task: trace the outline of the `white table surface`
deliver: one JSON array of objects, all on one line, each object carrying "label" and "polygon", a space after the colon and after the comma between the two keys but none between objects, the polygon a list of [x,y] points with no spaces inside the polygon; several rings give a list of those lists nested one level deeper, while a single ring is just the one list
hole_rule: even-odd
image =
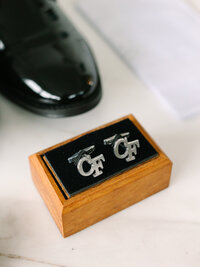
[{"label": "white table surface", "polygon": [[[54,266],[77,267],[130,267],[135,266],[144,267],[148,266],[157,267],[189,266],[200,267],[200,140],[200,116],[185,121],[181,121],[168,111],[161,101],[152,93],[110,48],[82,17],[77,13],[73,6],[73,0],[62,0],[62,4],[71,19],[88,40],[95,53],[101,73],[103,85],[103,98],[99,105],[94,109],[84,114],[75,117],[59,119],[49,119],[38,116],[24,110],[0,96],[0,223],[0,267],[31,267]],[[31,179],[28,162],[29,155],[47,147],[125,115],[133,113],[171,159],[174,164],[170,187],[165,190],[102,221],[82,231],[65,239],[61,235]]]}]

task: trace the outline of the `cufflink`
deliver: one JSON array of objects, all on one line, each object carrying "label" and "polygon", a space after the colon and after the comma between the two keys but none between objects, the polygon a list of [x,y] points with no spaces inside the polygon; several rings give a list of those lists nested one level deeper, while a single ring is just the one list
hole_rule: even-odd
[{"label": "cufflink", "polygon": [[[135,160],[135,156],[137,155],[137,148],[141,147],[138,139],[132,141],[128,141],[128,136],[129,138],[130,134],[129,132],[125,132],[127,133],[116,134],[111,137],[104,139],[104,145],[111,145],[113,148],[114,155],[119,159],[124,159],[128,162]],[[121,152],[120,150],[121,147]]]},{"label": "cufflink", "polygon": [[[102,154],[99,155],[93,158],[92,159],[91,155],[93,151],[94,153],[95,147],[94,145],[91,146],[81,150],[70,157],[68,158],[68,162],[70,163],[74,163],[75,166],[77,166],[77,169],[80,175],[85,176],[85,177],[93,175],[93,177],[97,177],[102,174],[103,174],[103,163],[101,163],[105,161],[104,155]],[[89,169],[87,171],[83,166],[87,164],[89,167]]]}]

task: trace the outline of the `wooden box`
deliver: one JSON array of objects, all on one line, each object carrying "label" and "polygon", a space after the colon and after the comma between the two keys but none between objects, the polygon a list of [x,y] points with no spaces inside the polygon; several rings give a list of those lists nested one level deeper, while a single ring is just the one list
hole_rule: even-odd
[{"label": "wooden box", "polygon": [[[78,136],[32,155],[29,158],[31,171],[33,180],[56,223],[62,235],[66,237],[75,233],[113,214],[165,188],[169,185],[172,163],[169,159],[156,144],[134,117],[129,115],[120,119]],[[73,195],[68,194],[63,185],[59,180],[52,166],[44,159],[44,155],[50,151],[56,151],[57,148],[61,148],[67,144],[70,144],[84,136],[86,136],[91,133],[95,133],[99,130],[116,124],[128,119],[135,126],[153,148],[156,152],[156,156],[140,162],[136,165],[120,172],[89,187]],[[109,153],[113,153],[111,147],[104,147],[102,142],[102,148],[109,150]],[[107,168],[109,172],[109,160],[107,160]],[[117,166],[115,163],[113,166]],[[138,154],[139,156],[139,147]]]}]

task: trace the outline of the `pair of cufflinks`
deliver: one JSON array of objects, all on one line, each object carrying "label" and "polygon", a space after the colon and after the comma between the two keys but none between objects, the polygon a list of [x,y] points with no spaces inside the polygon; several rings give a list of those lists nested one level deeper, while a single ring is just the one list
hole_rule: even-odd
[{"label": "pair of cufflinks", "polygon": [[[87,177],[93,175],[93,177],[97,177],[102,174],[103,174],[103,167],[104,169],[103,162],[107,161],[106,160],[103,154],[101,154],[93,158],[91,156],[92,152],[96,151],[95,150],[95,145],[91,146],[81,150],[70,157],[68,158],[68,162],[70,163],[74,163],[75,166],[77,166],[77,169],[80,175]],[[141,147],[140,146],[140,143],[138,139],[132,141],[128,141],[128,137],[130,136],[130,132],[125,132],[127,133],[116,134],[108,138],[103,140],[103,144],[112,146],[114,155],[117,158],[122,160],[126,160],[128,162],[135,160],[135,156],[137,155],[137,148]]]}]

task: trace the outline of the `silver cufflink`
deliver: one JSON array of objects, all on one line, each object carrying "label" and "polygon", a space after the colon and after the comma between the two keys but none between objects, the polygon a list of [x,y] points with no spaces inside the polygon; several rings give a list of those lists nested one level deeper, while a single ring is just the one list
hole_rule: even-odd
[{"label": "silver cufflink", "polygon": [[[94,153],[95,147],[94,145],[91,146],[86,148],[79,151],[69,158],[68,157],[68,162],[70,163],[74,163],[77,167],[78,172],[83,176],[88,176],[93,175],[93,177],[97,177],[103,173],[103,163],[101,162],[105,162],[105,159],[103,154],[101,154],[93,158],[92,159],[91,155],[93,151]],[[89,169],[85,167],[88,163]]]},{"label": "silver cufflink", "polygon": [[141,147],[140,146],[139,140],[137,139],[133,141],[128,141],[128,136],[129,138],[130,134],[129,132],[125,132],[127,133],[116,134],[104,140],[104,145],[111,145],[113,148],[114,155],[119,159],[126,159],[127,163],[128,162],[135,160],[135,156],[137,155],[137,148]]}]

